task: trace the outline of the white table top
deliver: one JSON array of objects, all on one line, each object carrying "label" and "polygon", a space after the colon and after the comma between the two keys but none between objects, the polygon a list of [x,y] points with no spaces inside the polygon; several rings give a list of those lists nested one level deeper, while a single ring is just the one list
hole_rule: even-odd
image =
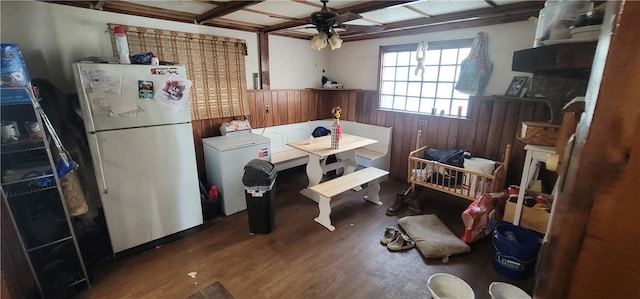
[{"label": "white table top", "polygon": [[362,147],[378,142],[377,140],[367,138],[343,133],[339,145],[339,149],[331,149],[331,135],[324,136],[312,139],[287,143],[291,147],[298,149],[317,156],[324,157],[334,154],[356,149]]}]

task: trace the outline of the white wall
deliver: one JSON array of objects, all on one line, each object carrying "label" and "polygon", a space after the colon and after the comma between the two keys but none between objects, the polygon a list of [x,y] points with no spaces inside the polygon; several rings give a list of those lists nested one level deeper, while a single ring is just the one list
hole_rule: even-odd
[{"label": "white wall", "polygon": [[342,83],[345,88],[355,88],[371,90],[377,90],[379,46],[404,44],[422,42],[452,40],[470,38],[474,38],[478,32],[484,31],[488,36],[490,59],[494,65],[493,71],[484,93],[486,95],[504,94],[513,77],[517,75],[531,76],[531,74],[515,72],[510,71],[513,51],[532,47],[535,33],[535,23],[528,21],[520,22],[446,31],[371,40],[343,43],[342,48],[331,54],[331,78]]},{"label": "white wall", "polygon": [[322,84],[321,79],[325,70],[324,75],[328,76],[329,72],[330,58],[332,54],[330,46],[318,51],[311,49],[307,40],[295,39],[270,35],[269,40],[270,78],[271,88],[276,89],[280,88],[289,89],[320,88]]},{"label": "white wall", "polygon": [[[214,35],[243,39],[247,41],[248,55],[245,59],[247,86],[252,87],[252,73],[259,73],[257,35],[253,33],[111,13],[33,1],[1,1],[0,2],[1,22],[0,35],[2,43],[17,43],[24,56],[31,76],[46,78],[67,92],[75,92],[70,64],[78,58],[90,56],[114,56],[107,28],[107,23],[115,23]],[[343,84],[345,88],[376,89],[379,46],[430,41],[471,38],[481,31],[488,32],[490,57],[494,64],[494,70],[485,94],[503,94],[515,73],[510,71],[512,51],[532,47],[535,30],[535,26],[531,21],[506,24],[390,38],[343,43],[342,48],[332,51],[329,47],[317,52],[308,46],[308,41],[275,36],[269,36],[271,89],[301,89],[321,86],[321,76],[325,75]]]}]

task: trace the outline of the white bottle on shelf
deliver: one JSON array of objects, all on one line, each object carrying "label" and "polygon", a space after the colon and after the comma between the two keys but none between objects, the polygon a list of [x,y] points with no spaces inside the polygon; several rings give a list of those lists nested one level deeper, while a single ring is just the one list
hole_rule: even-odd
[{"label": "white bottle on shelf", "polygon": [[116,46],[119,58],[119,62],[122,64],[129,64],[131,63],[129,55],[129,51],[127,38],[125,32],[124,27],[118,26],[114,28],[114,37],[115,35]]},{"label": "white bottle on shelf", "polygon": [[159,60],[158,58],[154,53],[151,59],[151,65],[159,65]]}]

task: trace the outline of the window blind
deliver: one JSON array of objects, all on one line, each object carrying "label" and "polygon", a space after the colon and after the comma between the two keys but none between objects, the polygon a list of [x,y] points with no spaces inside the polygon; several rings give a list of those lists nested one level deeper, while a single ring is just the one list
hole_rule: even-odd
[{"label": "window blind", "polygon": [[192,81],[190,96],[191,118],[197,120],[249,115],[244,58],[247,54],[247,49],[245,40],[202,34],[198,34],[125,25],[109,24],[109,28],[114,54],[117,55],[113,29],[117,26],[125,26],[130,55],[152,52],[157,55],[160,60],[186,66],[187,78]]}]

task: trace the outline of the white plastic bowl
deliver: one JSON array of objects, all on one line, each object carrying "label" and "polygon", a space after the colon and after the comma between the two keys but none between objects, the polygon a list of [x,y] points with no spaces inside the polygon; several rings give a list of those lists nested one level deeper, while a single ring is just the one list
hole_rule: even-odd
[{"label": "white plastic bowl", "polygon": [[532,299],[529,295],[521,289],[513,285],[507,283],[501,282],[493,282],[489,287],[489,293],[492,299]]},{"label": "white plastic bowl", "polygon": [[458,277],[447,273],[437,273],[430,276],[427,283],[430,292],[434,299],[475,299],[475,294],[473,290],[465,281]]}]

